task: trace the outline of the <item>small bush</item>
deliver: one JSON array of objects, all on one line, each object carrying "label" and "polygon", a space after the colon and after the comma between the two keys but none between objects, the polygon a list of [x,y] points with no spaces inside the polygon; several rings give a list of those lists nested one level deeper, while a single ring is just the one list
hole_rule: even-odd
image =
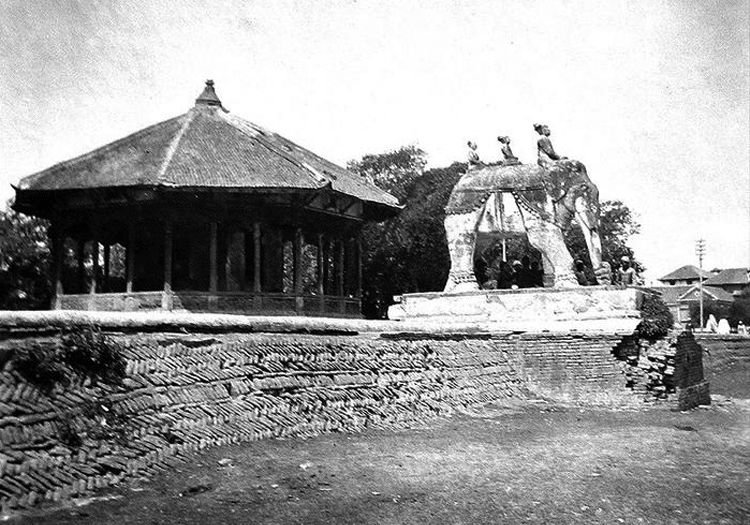
[{"label": "small bush", "polygon": [[649,294],[645,294],[641,306],[641,321],[636,329],[639,336],[652,341],[666,336],[674,323],[673,315],[667,306],[659,296]]},{"label": "small bush", "polygon": [[82,330],[70,332],[62,336],[62,355],[63,361],[79,374],[89,378],[93,381],[99,381],[111,384],[120,384],[125,374],[125,362],[118,348],[114,342],[101,333],[100,329],[92,326]]},{"label": "small bush", "polygon": [[56,348],[46,348],[35,344],[26,349],[16,350],[12,358],[13,368],[25,379],[45,392],[50,392],[56,385],[61,384],[66,387],[70,381],[68,368],[58,358],[58,352]]},{"label": "small bush", "polygon": [[125,375],[125,361],[117,344],[102,333],[98,327],[90,326],[75,329],[62,333],[58,344],[46,346],[35,344],[26,349],[15,350],[11,357],[13,369],[25,379],[47,393],[51,392],[57,385],[67,386],[75,379],[88,379],[95,383],[120,384]]}]

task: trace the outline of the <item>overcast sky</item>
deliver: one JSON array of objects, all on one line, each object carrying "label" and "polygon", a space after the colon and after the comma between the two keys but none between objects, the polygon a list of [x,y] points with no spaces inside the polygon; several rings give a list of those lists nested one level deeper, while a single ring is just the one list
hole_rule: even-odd
[{"label": "overcast sky", "polygon": [[620,199],[637,213],[643,232],[632,244],[652,279],[695,259],[694,240],[702,236],[708,241],[707,267],[750,266],[750,124],[748,0],[432,1],[154,1],[3,0],[0,4],[0,198],[6,200],[21,177],[188,110],[208,77],[215,80],[218,94],[228,110],[275,131],[342,165],[351,159],[413,143],[427,151],[432,168],[465,159],[465,141],[475,139],[483,159],[498,158],[497,134],[510,135],[514,152],[525,162],[536,162],[534,122],[548,122],[557,152],[584,161],[603,199]]}]

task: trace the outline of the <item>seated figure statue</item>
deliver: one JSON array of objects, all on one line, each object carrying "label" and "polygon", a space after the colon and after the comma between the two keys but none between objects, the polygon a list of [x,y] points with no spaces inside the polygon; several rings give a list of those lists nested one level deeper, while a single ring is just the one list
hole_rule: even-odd
[{"label": "seated figure statue", "polygon": [[507,136],[498,136],[497,139],[502,145],[501,147],[501,151],[503,155],[502,165],[515,165],[520,163],[518,158],[514,156],[510,146],[510,138]]},{"label": "seated figure statue", "polygon": [[470,169],[473,167],[481,166],[482,163],[476,151],[478,146],[473,142],[468,140],[467,145],[469,149],[468,156],[468,168]]},{"label": "seated figure statue", "polygon": [[550,130],[548,126],[544,124],[534,124],[534,129],[540,136],[537,142],[538,148],[538,163],[541,167],[549,169],[555,161],[566,160],[568,157],[561,157],[555,152],[550,139]]}]

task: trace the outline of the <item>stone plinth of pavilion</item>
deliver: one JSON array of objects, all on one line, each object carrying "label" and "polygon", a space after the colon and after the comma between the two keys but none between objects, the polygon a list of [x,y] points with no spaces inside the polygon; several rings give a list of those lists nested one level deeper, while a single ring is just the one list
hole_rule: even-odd
[{"label": "stone plinth of pavilion", "polygon": [[348,171],[277,134],[227,112],[218,97],[210,80],[187,113],[154,125],[105,146],[22,179],[16,189],[15,210],[49,220],[54,262],[55,309],[135,311],[155,309],[184,311],[343,316],[360,316],[361,260],[360,231],[366,221],[381,221],[400,212],[397,199]]}]

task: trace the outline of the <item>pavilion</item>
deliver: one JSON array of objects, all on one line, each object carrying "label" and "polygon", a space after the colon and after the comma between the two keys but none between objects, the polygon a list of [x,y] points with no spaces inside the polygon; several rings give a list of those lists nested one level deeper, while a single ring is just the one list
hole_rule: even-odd
[{"label": "pavilion", "polygon": [[360,232],[364,221],[380,221],[397,214],[401,208],[396,198],[347,171],[280,136],[225,111],[210,80],[192,108],[184,114],[149,127],[83,155],[23,178],[16,189],[15,210],[49,220],[54,265],[55,309],[132,311],[150,309],[299,315],[360,316],[361,262]]}]

